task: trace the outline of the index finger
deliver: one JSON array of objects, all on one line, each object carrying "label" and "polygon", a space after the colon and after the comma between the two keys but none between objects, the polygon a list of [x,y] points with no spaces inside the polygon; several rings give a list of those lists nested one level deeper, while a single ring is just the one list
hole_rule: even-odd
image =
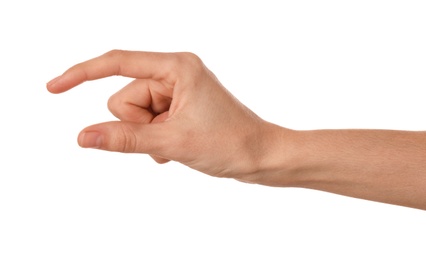
[{"label": "index finger", "polygon": [[100,56],[78,64],[70,68],[63,74],[47,83],[47,89],[53,93],[60,93],[68,90],[88,80],[94,80],[111,76],[118,75],[135,78],[141,78],[163,79],[169,77],[171,70],[170,66],[173,59],[173,53],[164,53],[133,51],[113,50]]}]

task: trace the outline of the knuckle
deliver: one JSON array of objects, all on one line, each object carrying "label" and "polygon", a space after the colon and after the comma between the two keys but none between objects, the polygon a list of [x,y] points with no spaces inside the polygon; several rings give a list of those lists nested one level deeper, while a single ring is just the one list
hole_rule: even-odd
[{"label": "knuckle", "polygon": [[106,56],[112,58],[120,57],[124,55],[126,51],[119,49],[115,49],[111,50],[105,53],[104,56]]},{"label": "knuckle", "polygon": [[134,115],[135,114],[131,112],[133,111],[129,111],[129,107],[123,99],[117,93],[113,95],[108,99],[107,106],[108,110],[116,117],[122,120],[129,120],[128,116],[130,115]]},{"label": "knuckle", "polygon": [[170,65],[169,71],[177,77],[186,77],[188,80],[189,76],[195,82],[201,74],[205,73],[205,67],[200,57],[193,53],[189,52],[179,52],[174,54],[171,60]]},{"label": "knuckle", "polygon": [[179,62],[191,67],[195,68],[202,67],[203,65],[203,63],[200,57],[197,55],[191,52],[180,52],[182,53],[178,53],[178,58]]},{"label": "knuckle", "polygon": [[110,112],[111,111],[112,113],[117,112],[117,108],[121,105],[119,103],[121,102],[120,99],[119,100],[115,94],[113,95],[109,98],[107,102],[107,106]]},{"label": "knuckle", "polygon": [[103,57],[110,61],[117,63],[116,66],[115,70],[114,75],[121,75],[121,69],[120,61],[124,59],[122,58],[129,52],[127,51],[118,49],[114,49],[114,50],[109,51],[103,55]]},{"label": "knuckle", "polygon": [[201,59],[195,54],[190,52],[176,52],[178,53],[173,53],[169,58],[169,70],[171,71],[175,71],[186,72],[189,70],[193,71],[194,69],[201,68],[203,67],[203,63]]}]

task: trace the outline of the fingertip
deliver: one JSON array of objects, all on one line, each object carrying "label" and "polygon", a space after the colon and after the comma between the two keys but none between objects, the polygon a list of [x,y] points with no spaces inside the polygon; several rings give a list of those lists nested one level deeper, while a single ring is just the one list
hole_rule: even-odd
[{"label": "fingertip", "polygon": [[58,76],[54,78],[47,83],[47,87],[48,86],[55,84],[58,80],[59,82],[59,79],[62,77],[60,76],[62,75]]},{"label": "fingertip", "polygon": [[55,94],[61,93],[63,91],[60,91],[57,87],[59,84],[62,78],[62,75],[60,75],[49,81],[46,85],[47,90],[52,93]]},{"label": "fingertip", "polygon": [[46,87],[49,92],[53,94],[58,94],[62,92],[58,91],[55,89],[47,85]]},{"label": "fingertip", "polygon": [[78,144],[83,148],[93,148],[97,149],[101,148],[103,141],[103,137],[100,132],[94,131],[83,131],[79,134],[78,139]]}]

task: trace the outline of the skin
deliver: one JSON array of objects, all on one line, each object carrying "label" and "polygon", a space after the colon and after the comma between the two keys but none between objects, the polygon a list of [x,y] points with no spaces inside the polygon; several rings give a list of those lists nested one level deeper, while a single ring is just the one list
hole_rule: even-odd
[{"label": "skin", "polygon": [[191,53],[157,53],[114,50],[103,55],[76,65],[48,83],[46,88],[53,93],[62,93],[86,81],[118,75],[134,78],[132,82],[109,98],[108,109],[120,120],[92,125],[82,130],[78,137],[78,142],[81,147],[128,153],[147,153],[160,164],[173,160],[212,176],[232,178],[245,182],[280,187],[300,187],[320,190],[353,197],[426,210],[426,132],[379,130],[328,130],[296,131],[267,122],[256,115],[228,92],[197,56]]}]

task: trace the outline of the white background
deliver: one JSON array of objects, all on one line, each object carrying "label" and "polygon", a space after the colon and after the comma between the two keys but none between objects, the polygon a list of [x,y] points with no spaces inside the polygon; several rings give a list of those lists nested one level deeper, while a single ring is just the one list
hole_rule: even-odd
[{"label": "white background", "polygon": [[114,119],[106,107],[107,98],[130,80],[118,77],[89,82],[62,95],[52,95],[45,90],[45,83],[72,65],[114,49],[157,51],[189,51],[197,53],[230,91],[245,104],[265,119],[293,129],[354,128],[426,130],[424,92],[426,84],[426,4],[422,1],[261,1],[155,1],[29,1],[1,1],[0,6],[0,110],[1,116],[0,141],[0,259],[288,259],[425,259],[426,215],[424,211],[345,197],[311,190],[264,187],[209,177],[176,163],[158,165],[146,155],[133,155],[81,149],[76,142],[77,133],[86,125]]}]

